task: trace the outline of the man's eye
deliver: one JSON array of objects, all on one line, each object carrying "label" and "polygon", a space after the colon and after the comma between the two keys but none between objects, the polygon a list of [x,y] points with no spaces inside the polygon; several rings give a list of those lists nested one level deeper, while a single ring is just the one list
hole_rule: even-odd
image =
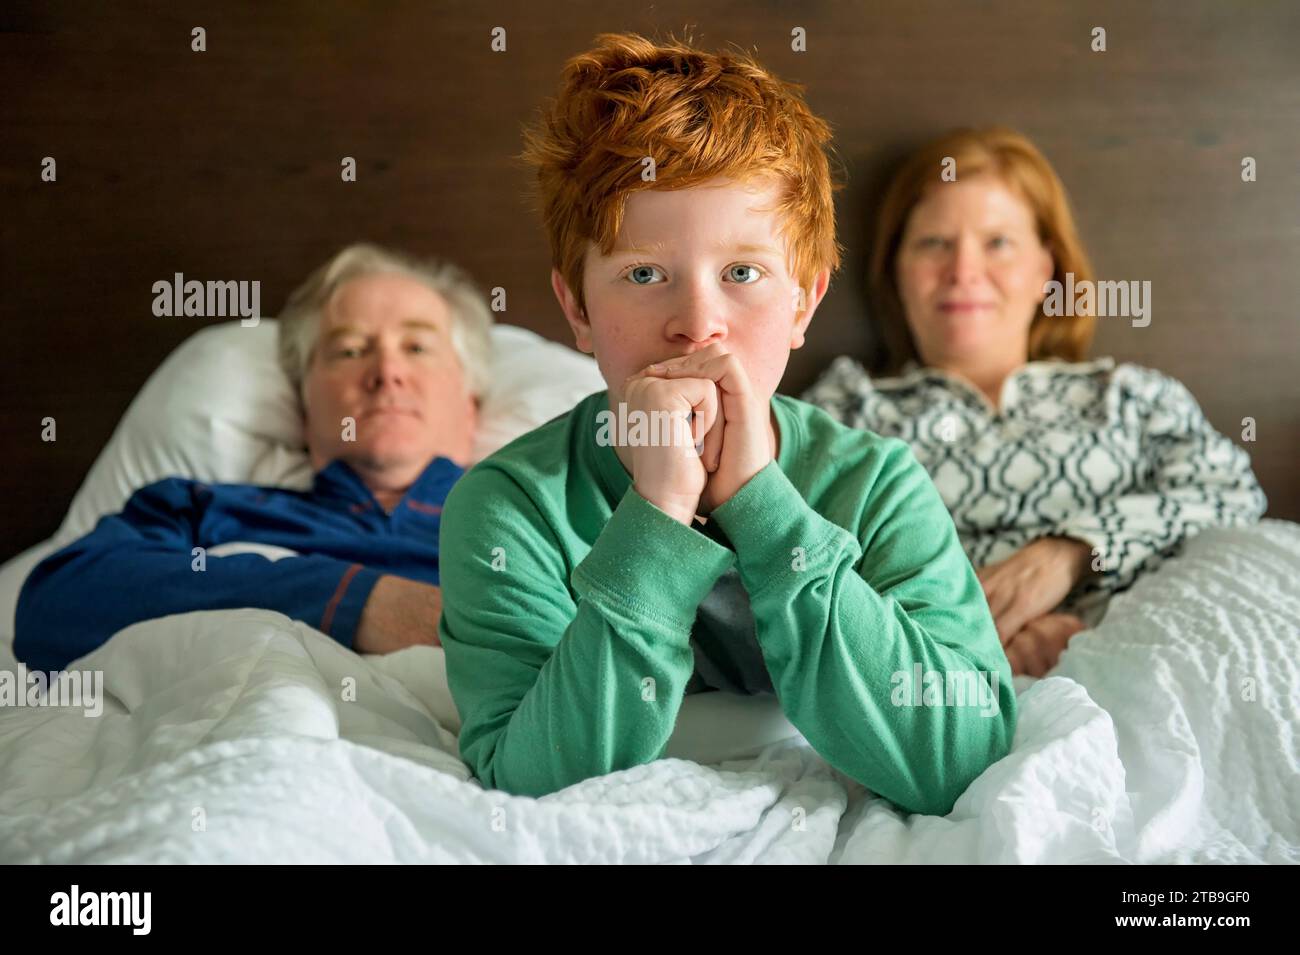
[{"label": "man's eye", "polygon": [[361,353],[361,348],[353,346],[351,347],[344,347],[336,349],[335,353],[335,357],[342,358],[353,358],[360,357]]},{"label": "man's eye", "polygon": [[656,267],[649,265],[634,265],[627,274],[627,277],[635,284],[641,285],[658,284],[652,281],[654,275],[660,273]]},{"label": "man's eye", "polygon": [[740,264],[729,267],[728,274],[732,279],[732,281],[738,284],[752,284],[760,279],[763,274],[759,268],[751,265]]},{"label": "man's eye", "polygon": [[995,235],[990,239],[989,244],[990,248],[997,249],[1005,248],[1010,246],[1010,241],[1006,236],[1000,235]]},{"label": "man's eye", "polygon": [[946,244],[946,240],[938,236],[927,236],[919,239],[916,244],[918,248],[925,249],[940,249]]},{"label": "man's eye", "polygon": [[415,353],[424,353],[430,350],[425,345],[418,343],[412,343],[410,346],[410,350]]}]

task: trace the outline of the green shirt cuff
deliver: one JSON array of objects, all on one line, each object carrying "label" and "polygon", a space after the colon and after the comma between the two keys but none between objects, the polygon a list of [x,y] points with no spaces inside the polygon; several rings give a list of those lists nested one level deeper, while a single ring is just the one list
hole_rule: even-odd
[{"label": "green shirt cuff", "polygon": [[823,572],[837,564],[845,549],[858,549],[855,537],[813,511],[776,462],[772,461],[711,514],[734,546],[741,579],[752,596],[771,586],[778,586],[793,580],[807,580],[808,571]]},{"label": "green shirt cuff", "polygon": [[604,603],[619,606],[635,618],[652,620],[679,631],[690,632],[700,603],[736,558],[732,551],[662,512],[630,486],[585,558],[575,568],[573,580],[576,591],[598,594]]}]

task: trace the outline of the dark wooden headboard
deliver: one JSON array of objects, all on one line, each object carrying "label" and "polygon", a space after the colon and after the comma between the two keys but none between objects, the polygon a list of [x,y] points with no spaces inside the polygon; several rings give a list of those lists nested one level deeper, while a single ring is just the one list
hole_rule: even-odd
[{"label": "dark wooden headboard", "polygon": [[[508,289],[506,320],[564,341],[565,327],[549,287],[549,258],[537,218],[523,201],[527,173],[510,158],[520,149],[520,127],[555,85],[562,62],[604,31],[690,32],[701,46],[746,46],[781,76],[804,83],[812,106],[832,123],[850,182],[839,198],[840,236],[849,253],[802,351],[794,355],[783,390],[797,393],[837,353],[863,354],[871,345],[863,279],[870,218],[888,168],[910,146],[952,126],[1000,122],[1022,129],[1047,153],[1069,188],[1100,278],[1152,281],[1152,325],[1102,320],[1094,352],[1155,366],[1187,383],[1217,428],[1241,442],[1242,418],[1256,419],[1257,440],[1246,444],[1270,501],[1269,515],[1300,520],[1300,7],[1290,2],[1202,0],[1068,4],[886,0],[858,3],[697,2],[542,4],[536,2],[188,4],[160,2],[127,4],[6,3],[0,13],[1,269],[5,348],[0,416],[6,450],[0,511],[0,560],[50,535],[130,400],[156,365],[205,319],[154,317],[152,284],[173,275],[262,281],[263,312],[274,315],[290,288],[341,245],[363,238],[457,259],[485,286]],[[358,180],[344,184],[339,163],[355,157]],[[41,181],[43,157],[56,159],[56,182]],[[40,440],[45,417],[57,421],[57,442]],[[506,29],[506,51],[492,51],[492,28]],[[1256,160],[1257,181],[1242,181],[1243,158]],[[805,30],[806,52],[791,50],[794,28]],[[192,50],[193,28],[205,29],[205,52]],[[1092,50],[1095,27],[1105,29],[1106,51]]]}]

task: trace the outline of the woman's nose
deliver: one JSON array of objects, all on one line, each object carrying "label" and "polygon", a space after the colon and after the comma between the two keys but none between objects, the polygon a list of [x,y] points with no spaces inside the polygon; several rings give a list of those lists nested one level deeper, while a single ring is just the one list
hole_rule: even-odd
[{"label": "woman's nose", "polygon": [[962,238],[955,243],[950,260],[950,279],[953,284],[959,286],[973,284],[983,273],[984,268],[983,253],[977,242]]}]

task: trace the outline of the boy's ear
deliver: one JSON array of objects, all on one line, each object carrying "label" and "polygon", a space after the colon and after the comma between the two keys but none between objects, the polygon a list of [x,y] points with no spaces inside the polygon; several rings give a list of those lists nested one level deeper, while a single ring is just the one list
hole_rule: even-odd
[{"label": "boy's ear", "polygon": [[576,347],[581,351],[590,355],[594,352],[591,335],[591,327],[584,310],[578,304],[577,300],[558,270],[553,268],[551,279],[553,290],[569,324],[574,334]]},{"label": "boy's ear", "polygon": [[[797,349],[803,346],[807,329],[812,319],[814,312],[828,289],[830,274],[829,267],[815,275],[812,292],[806,293],[806,307],[800,315],[796,317],[792,330],[790,346],[792,350]],[[797,299],[793,306],[797,309],[798,305]]]}]

